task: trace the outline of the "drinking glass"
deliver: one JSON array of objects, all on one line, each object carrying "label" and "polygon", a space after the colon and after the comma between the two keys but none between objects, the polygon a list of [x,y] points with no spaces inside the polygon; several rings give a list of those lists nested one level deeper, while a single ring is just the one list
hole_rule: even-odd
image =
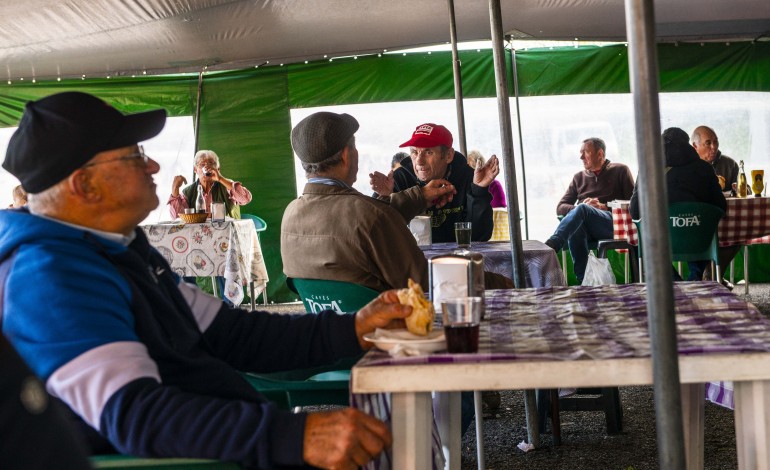
[{"label": "drinking glass", "polygon": [[481,297],[460,297],[445,299],[441,301],[443,323],[448,353],[474,353],[478,351],[480,322],[483,303]]},{"label": "drinking glass", "polygon": [[471,235],[472,227],[471,222],[455,222],[455,235],[458,247],[463,248],[469,248],[471,245]]}]

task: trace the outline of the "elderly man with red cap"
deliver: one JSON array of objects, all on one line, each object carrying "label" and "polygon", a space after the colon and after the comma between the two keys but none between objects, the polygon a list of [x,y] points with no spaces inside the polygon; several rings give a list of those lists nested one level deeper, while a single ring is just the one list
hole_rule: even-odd
[{"label": "elderly man with red cap", "polygon": [[410,157],[401,161],[401,168],[387,176],[377,172],[370,174],[370,181],[373,190],[381,196],[387,196],[394,192],[399,192],[415,186],[424,186],[433,180],[442,179],[448,180],[455,188],[456,194],[450,202],[442,207],[430,206],[425,213],[431,217],[433,242],[455,242],[454,222],[472,222],[472,241],[486,241],[491,237],[493,228],[493,210],[491,204],[492,196],[489,191],[489,186],[499,173],[498,158],[493,155],[484,166],[474,169],[469,166],[465,157],[452,148],[453,138],[449,130],[445,126],[429,123],[417,126],[410,139],[399,147],[410,147]]},{"label": "elderly man with red cap", "polygon": [[[267,372],[323,365],[358,355],[371,346],[362,336],[408,316],[412,308],[400,305],[395,291],[387,291],[351,316],[326,311],[316,315],[290,316],[238,310],[182,281],[137,226],[159,203],[154,177],[160,166],[137,144],[158,134],[166,123],[165,109],[125,115],[96,97],[78,92],[65,92],[27,103],[19,127],[10,140],[3,167],[16,176],[30,195],[26,208],[0,210],[0,316],[2,331],[51,394],[67,405],[96,445],[138,456],[200,457],[238,462],[245,468],[358,468],[383,451],[392,440],[386,424],[353,408],[311,413],[283,411],[251,386],[238,370]],[[41,303],[40,292],[29,287],[44,286],[45,303]]]}]

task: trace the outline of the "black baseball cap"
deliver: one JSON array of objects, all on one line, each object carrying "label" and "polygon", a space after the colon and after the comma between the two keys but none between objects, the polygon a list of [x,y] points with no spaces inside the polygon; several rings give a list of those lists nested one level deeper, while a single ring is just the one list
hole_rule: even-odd
[{"label": "black baseball cap", "polygon": [[34,194],[45,190],[61,181],[101,152],[133,145],[156,136],[165,125],[166,111],[162,109],[125,115],[97,97],[81,92],[63,92],[27,103],[17,130],[11,137],[2,167],[19,179],[26,192]]}]

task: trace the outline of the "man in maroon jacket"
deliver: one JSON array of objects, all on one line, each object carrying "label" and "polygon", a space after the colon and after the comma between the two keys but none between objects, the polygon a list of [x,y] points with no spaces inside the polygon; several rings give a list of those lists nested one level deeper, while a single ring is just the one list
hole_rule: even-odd
[{"label": "man in maroon jacket", "polygon": [[572,256],[576,277],[582,284],[588,257],[589,245],[597,240],[613,238],[612,218],[607,203],[615,199],[624,200],[630,199],[635,184],[630,169],[625,165],[611,162],[605,157],[606,145],[602,139],[593,137],[583,141],[580,152],[580,157],[584,166],[584,170],[575,174],[569,187],[557,206],[557,215],[564,216],[553,235],[544,243],[558,252],[567,244]]}]

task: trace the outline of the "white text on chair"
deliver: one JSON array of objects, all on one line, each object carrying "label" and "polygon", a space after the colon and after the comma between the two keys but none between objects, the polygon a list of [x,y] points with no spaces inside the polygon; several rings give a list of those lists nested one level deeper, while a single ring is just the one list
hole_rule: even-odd
[{"label": "white text on chair", "polygon": [[671,223],[672,221],[672,226],[677,227],[681,227],[700,226],[700,220],[699,216],[696,215],[688,217],[675,217],[677,216],[670,217]]}]

